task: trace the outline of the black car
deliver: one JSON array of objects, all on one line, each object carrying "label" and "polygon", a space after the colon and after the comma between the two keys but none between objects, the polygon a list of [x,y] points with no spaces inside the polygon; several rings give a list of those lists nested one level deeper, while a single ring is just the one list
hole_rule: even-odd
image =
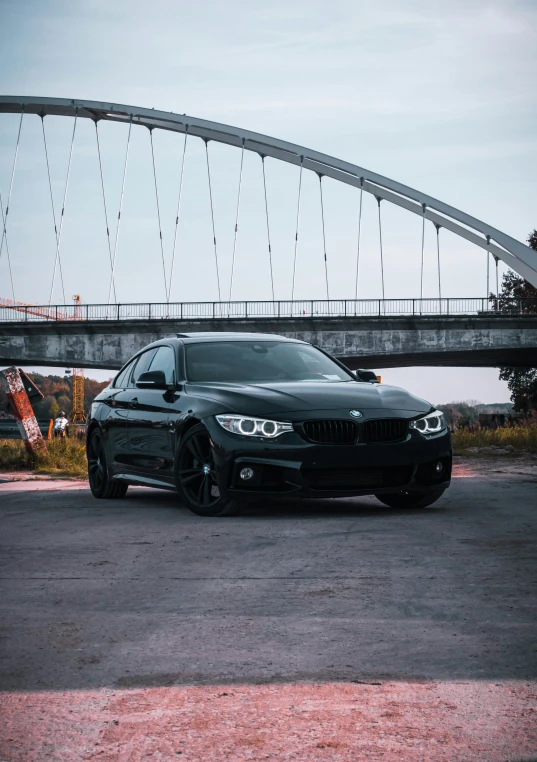
[{"label": "black car", "polygon": [[193,512],[206,517],[234,514],[243,504],[260,498],[339,497],[372,494],[390,507],[425,507],[436,501],[450,484],[452,457],[450,434],[441,413],[428,403],[398,388],[379,384],[372,372],[355,373],[321,350],[305,342],[271,335],[228,333],[196,333],[161,339],[137,353],[93,402],[87,429],[87,451],[90,488],[96,498],[123,498],[130,483],[174,490]]}]

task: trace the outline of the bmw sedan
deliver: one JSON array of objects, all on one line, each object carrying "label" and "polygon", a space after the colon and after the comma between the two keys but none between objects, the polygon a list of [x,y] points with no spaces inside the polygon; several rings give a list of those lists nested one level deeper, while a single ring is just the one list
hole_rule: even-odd
[{"label": "bmw sedan", "polygon": [[427,507],[438,500],[450,483],[452,459],[451,439],[442,414],[427,402],[399,388],[378,383],[373,373],[355,373],[320,349],[302,341],[269,335],[230,333],[196,333],[161,339],[138,352],[93,402],[87,428],[87,453],[90,489],[96,498],[124,498],[129,485],[143,485],[177,491],[181,501],[200,516],[224,516],[236,512],[244,504],[264,498],[327,498],[375,495],[382,503],[395,508]]}]

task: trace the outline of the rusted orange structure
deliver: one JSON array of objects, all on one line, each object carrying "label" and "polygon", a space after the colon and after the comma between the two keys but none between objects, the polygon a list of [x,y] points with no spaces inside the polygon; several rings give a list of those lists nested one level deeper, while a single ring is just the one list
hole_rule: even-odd
[{"label": "rusted orange structure", "polygon": [[[73,320],[73,315],[59,311],[58,311],[56,307],[49,307],[11,300],[11,299],[0,297],[0,306],[6,307],[15,311],[19,311],[38,317],[50,320]],[[77,295],[79,302],[81,297]],[[74,319],[82,319],[81,317],[77,317]]]},{"label": "rusted orange structure", "polygon": [[[46,446],[32,408],[22,375],[18,368],[12,366],[0,372],[0,378],[19,428],[22,438],[29,453],[35,455],[45,450]],[[36,388],[28,378],[32,387]],[[42,394],[37,390],[38,394]]]}]

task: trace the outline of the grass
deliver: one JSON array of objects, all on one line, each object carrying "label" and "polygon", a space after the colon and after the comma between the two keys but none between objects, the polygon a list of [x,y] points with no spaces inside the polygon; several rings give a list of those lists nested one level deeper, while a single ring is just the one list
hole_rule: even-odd
[{"label": "grass", "polygon": [[62,440],[58,439],[46,441],[46,452],[32,459],[21,440],[6,439],[0,440],[0,471],[32,470],[36,474],[60,476],[67,476],[79,478],[87,478],[87,465],[84,440],[79,438],[70,438]]},{"label": "grass", "polygon": [[512,446],[515,451],[522,451],[537,452],[537,423],[530,423],[525,425],[507,426],[495,429],[489,429],[479,428],[473,432],[463,429],[459,429],[452,434],[453,447],[455,454],[464,454],[466,449],[472,447],[487,447],[494,446],[501,447]]}]

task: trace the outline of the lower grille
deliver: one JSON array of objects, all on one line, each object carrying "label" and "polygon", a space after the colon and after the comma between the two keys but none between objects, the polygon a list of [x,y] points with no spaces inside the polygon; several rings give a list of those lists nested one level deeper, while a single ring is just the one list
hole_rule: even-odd
[{"label": "lower grille", "polygon": [[403,419],[393,419],[388,418],[380,419],[368,420],[364,422],[363,427],[362,441],[368,443],[379,443],[396,442],[405,439],[408,431],[408,421]]},{"label": "lower grille", "polygon": [[344,420],[315,420],[302,423],[304,433],[309,440],[316,443],[339,444],[351,444],[355,442],[357,437],[357,426],[355,422]]},{"label": "lower grille", "polygon": [[316,469],[304,470],[303,474],[311,489],[318,490],[328,489],[332,490],[371,489],[383,487],[401,487],[406,485],[412,477],[413,471],[413,466],[401,466],[397,467],[387,467]]}]

